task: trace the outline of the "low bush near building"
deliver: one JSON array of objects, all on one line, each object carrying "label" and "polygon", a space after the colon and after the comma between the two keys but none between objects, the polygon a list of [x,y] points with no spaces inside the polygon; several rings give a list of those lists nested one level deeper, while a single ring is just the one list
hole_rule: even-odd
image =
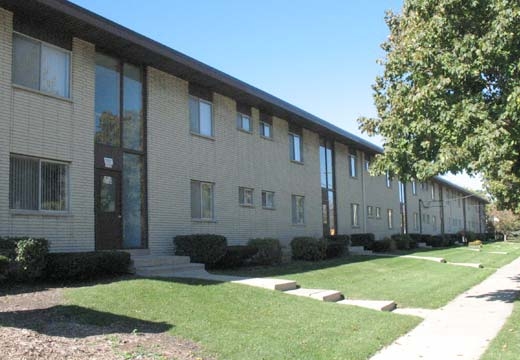
[{"label": "low bush near building", "polygon": [[391,240],[394,240],[396,249],[401,250],[406,250],[411,249],[416,247],[416,244],[408,234],[395,234],[391,236]]},{"label": "low bush near building", "polygon": [[427,242],[425,243],[428,245],[435,248],[437,247],[441,247],[445,246],[445,241],[442,236],[429,236],[429,238]]},{"label": "low bush near building", "polygon": [[290,244],[292,252],[292,256],[295,260],[318,261],[324,259],[326,252],[326,245],[325,241],[316,238],[310,237],[295,237]]},{"label": "low bush near building", "polygon": [[58,281],[71,281],[90,280],[127,273],[130,264],[131,258],[129,253],[117,251],[101,251],[97,252],[67,253],[50,253],[47,257],[47,264],[45,268],[45,278],[49,280]]},{"label": "low bush near building", "polygon": [[328,259],[339,257],[344,256],[342,255],[348,254],[348,248],[350,241],[349,235],[330,235],[324,238],[326,245],[326,252],[325,257]]},{"label": "low bush near building", "polygon": [[382,240],[374,241],[372,248],[372,251],[377,252],[387,252],[391,250],[392,244],[391,245],[392,241],[390,238],[385,238]]},{"label": "low bush near building", "polygon": [[215,263],[211,265],[212,268],[223,269],[227,269],[239,267],[249,262],[254,255],[257,254],[258,250],[255,246],[246,245],[248,246],[227,246],[226,254]]},{"label": "low bush near building", "polygon": [[177,235],[174,239],[175,254],[181,256],[189,256],[192,262],[201,263],[208,265],[212,265],[222,258],[226,254],[227,248],[227,240],[224,236],[212,234],[194,234],[190,235]]},{"label": "low bush near building", "polygon": [[6,256],[0,255],[0,281],[4,280],[7,276],[7,272],[9,267],[9,260]]},{"label": "low bush near building", "polygon": [[11,280],[18,281],[31,281],[41,277],[44,268],[46,263],[46,257],[48,253],[48,242],[44,239],[39,238],[17,237],[4,237],[0,239],[0,254],[8,259],[8,263],[6,271],[6,277]]},{"label": "low bush near building", "polygon": [[372,250],[372,246],[375,241],[375,235],[372,233],[363,233],[359,234],[354,234],[350,235],[350,241],[352,246],[363,246],[365,250]]},{"label": "low bush near building", "polygon": [[282,251],[280,242],[278,239],[270,238],[257,238],[255,239],[249,239],[248,245],[257,249],[257,251],[251,259],[251,265],[272,265],[280,263],[282,259]]}]

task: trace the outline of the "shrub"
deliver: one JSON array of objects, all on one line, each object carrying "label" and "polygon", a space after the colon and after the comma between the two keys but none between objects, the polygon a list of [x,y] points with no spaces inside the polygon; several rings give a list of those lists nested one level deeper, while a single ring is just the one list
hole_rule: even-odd
[{"label": "shrub", "polygon": [[444,240],[442,236],[429,236],[429,239],[427,243],[426,244],[432,247],[440,247],[444,246]]},{"label": "shrub", "polygon": [[292,257],[296,260],[317,261],[321,260],[325,257],[326,253],[326,245],[325,241],[321,240],[311,237],[295,237],[290,244],[292,252]]},{"label": "shrub", "polygon": [[68,281],[93,280],[94,279],[126,273],[130,264],[131,258],[129,253],[117,251],[101,251],[97,252],[69,253],[50,253],[47,257],[47,264],[45,268],[45,278],[51,280]]},{"label": "shrub", "polygon": [[280,263],[282,259],[282,251],[279,239],[269,238],[257,238],[255,239],[249,239],[248,245],[253,247],[257,249],[257,251],[251,259],[251,264],[256,265],[271,265]]},{"label": "shrub", "polygon": [[476,233],[471,231],[468,231],[465,233],[466,239],[469,243],[470,242],[477,240],[477,235]]},{"label": "shrub", "polygon": [[211,234],[194,234],[190,235],[179,235],[174,238],[175,254],[182,256],[190,256],[191,261],[210,265],[215,263],[225,255],[227,250],[227,240],[224,236]]},{"label": "shrub", "polygon": [[407,250],[413,247],[411,245],[412,240],[410,236],[406,234],[395,234],[391,236],[391,238],[395,243],[396,248],[399,250]]},{"label": "shrub", "polygon": [[359,234],[354,234],[350,235],[350,241],[352,246],[363,246],[365,250],[372,250],[372,246],[375,241],[375,235],[371,233],[363,233]]},{"label": "shrub", "polygon": [[226,269],[239,267],[242,266],[255,255],[259,251],[256,247],[248,245],[244,246],[227,246],[226,254],[215,263],[210,266],[213,268]]},{"label": "shrub", "polygon": [[325,257],[328,259],[333,258],[340,257],[348,253],[348,248],[350,241],[350,237],[347,235],[329,235],[324,239],[326,246],[326,252]]},{"label": "shrub", "polygon": [[375,252],[386,252],[390,251],[391,247],[391,239],[389,238],[385,238],[383,239],[384,240],[374,241],[372,249]]},{"label": "shrub", "polygon": [[2,255],[12,260],[16,257],[16,244],[18,240],[21,240],[21,238],[5,237],[0,237],[0,255]]},{"label": "shrub", "polygon": [[8,269],[9,269],[9,262],[10,264],[9,258],[5,257],[7,256],[0,255],[0,281],[6,278]]},{"label": "shrub", "polygon": [[43,239],[35,239],[29,238],[16,241],[16,255],[15,259],[16,269],[16,277],[22,280],[33,280],[41,276],[46,264],[46,257],[48,253],[48,242]]}]

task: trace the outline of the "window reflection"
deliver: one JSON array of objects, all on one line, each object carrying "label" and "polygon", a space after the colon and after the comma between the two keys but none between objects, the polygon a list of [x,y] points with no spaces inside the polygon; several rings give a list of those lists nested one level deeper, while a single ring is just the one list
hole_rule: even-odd
[{"label": "window reflection", "polygon": [[120,146],[120,82],[119,61],[99,53],[96,56],[95,94],[95,143],[114,146]]}]

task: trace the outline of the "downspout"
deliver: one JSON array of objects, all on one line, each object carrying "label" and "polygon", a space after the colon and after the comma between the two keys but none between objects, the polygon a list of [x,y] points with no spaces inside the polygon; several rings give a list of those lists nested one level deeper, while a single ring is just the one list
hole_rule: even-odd
[{"label": "downspout", "polygon": [[465,197],[461,200],[463,200],[463,204],[462,202],[463,208],[463,230],[466,237],[467,228],[466,223],[466,199]]},{"label": "downspout", "polygon": [[366,212],[366,206],[367,208],[366,199],[366,195],[365,172],[366,168],[365,170],[366,153],[364,151],[362,154],[363,156],[360,162],[360,171],[362,187],[362,202],[363,224],[363,233],[367,233],[367,224],[368,220]]},{"label": "downspout", "polygon": [[443,186],[441,185],[440,184],[439,189],[440,207],[440,220],[441,234],[443,237],[445,233],[444,216],[444,209],[443,190]]},{"label": "downspout", "polygon": [[418,200],[419,204],[419,234],[422,234],[422,208],[421,210],[422,204],[422,199],[420,199]]}]

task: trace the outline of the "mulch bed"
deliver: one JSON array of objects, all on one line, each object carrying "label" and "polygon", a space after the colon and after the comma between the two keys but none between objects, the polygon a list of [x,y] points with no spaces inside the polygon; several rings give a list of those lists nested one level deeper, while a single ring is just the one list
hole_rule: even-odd
[{"label": "mulch bed", "polygon": [[76,322],[64,313],[60,313],[59,309],[64,306],[63,295],[63,288],[18,287],[6,293],[0,292],[0,359],[84,359],[94,360],[131,359],[176,359],[183,360],[204,359],[200,355],[201,347],[197,343],[175,337],[167,333],[144,329],[128,333],[128,329],[124,329],[121,324],[115,323],[109,326],[98,326]]}]

